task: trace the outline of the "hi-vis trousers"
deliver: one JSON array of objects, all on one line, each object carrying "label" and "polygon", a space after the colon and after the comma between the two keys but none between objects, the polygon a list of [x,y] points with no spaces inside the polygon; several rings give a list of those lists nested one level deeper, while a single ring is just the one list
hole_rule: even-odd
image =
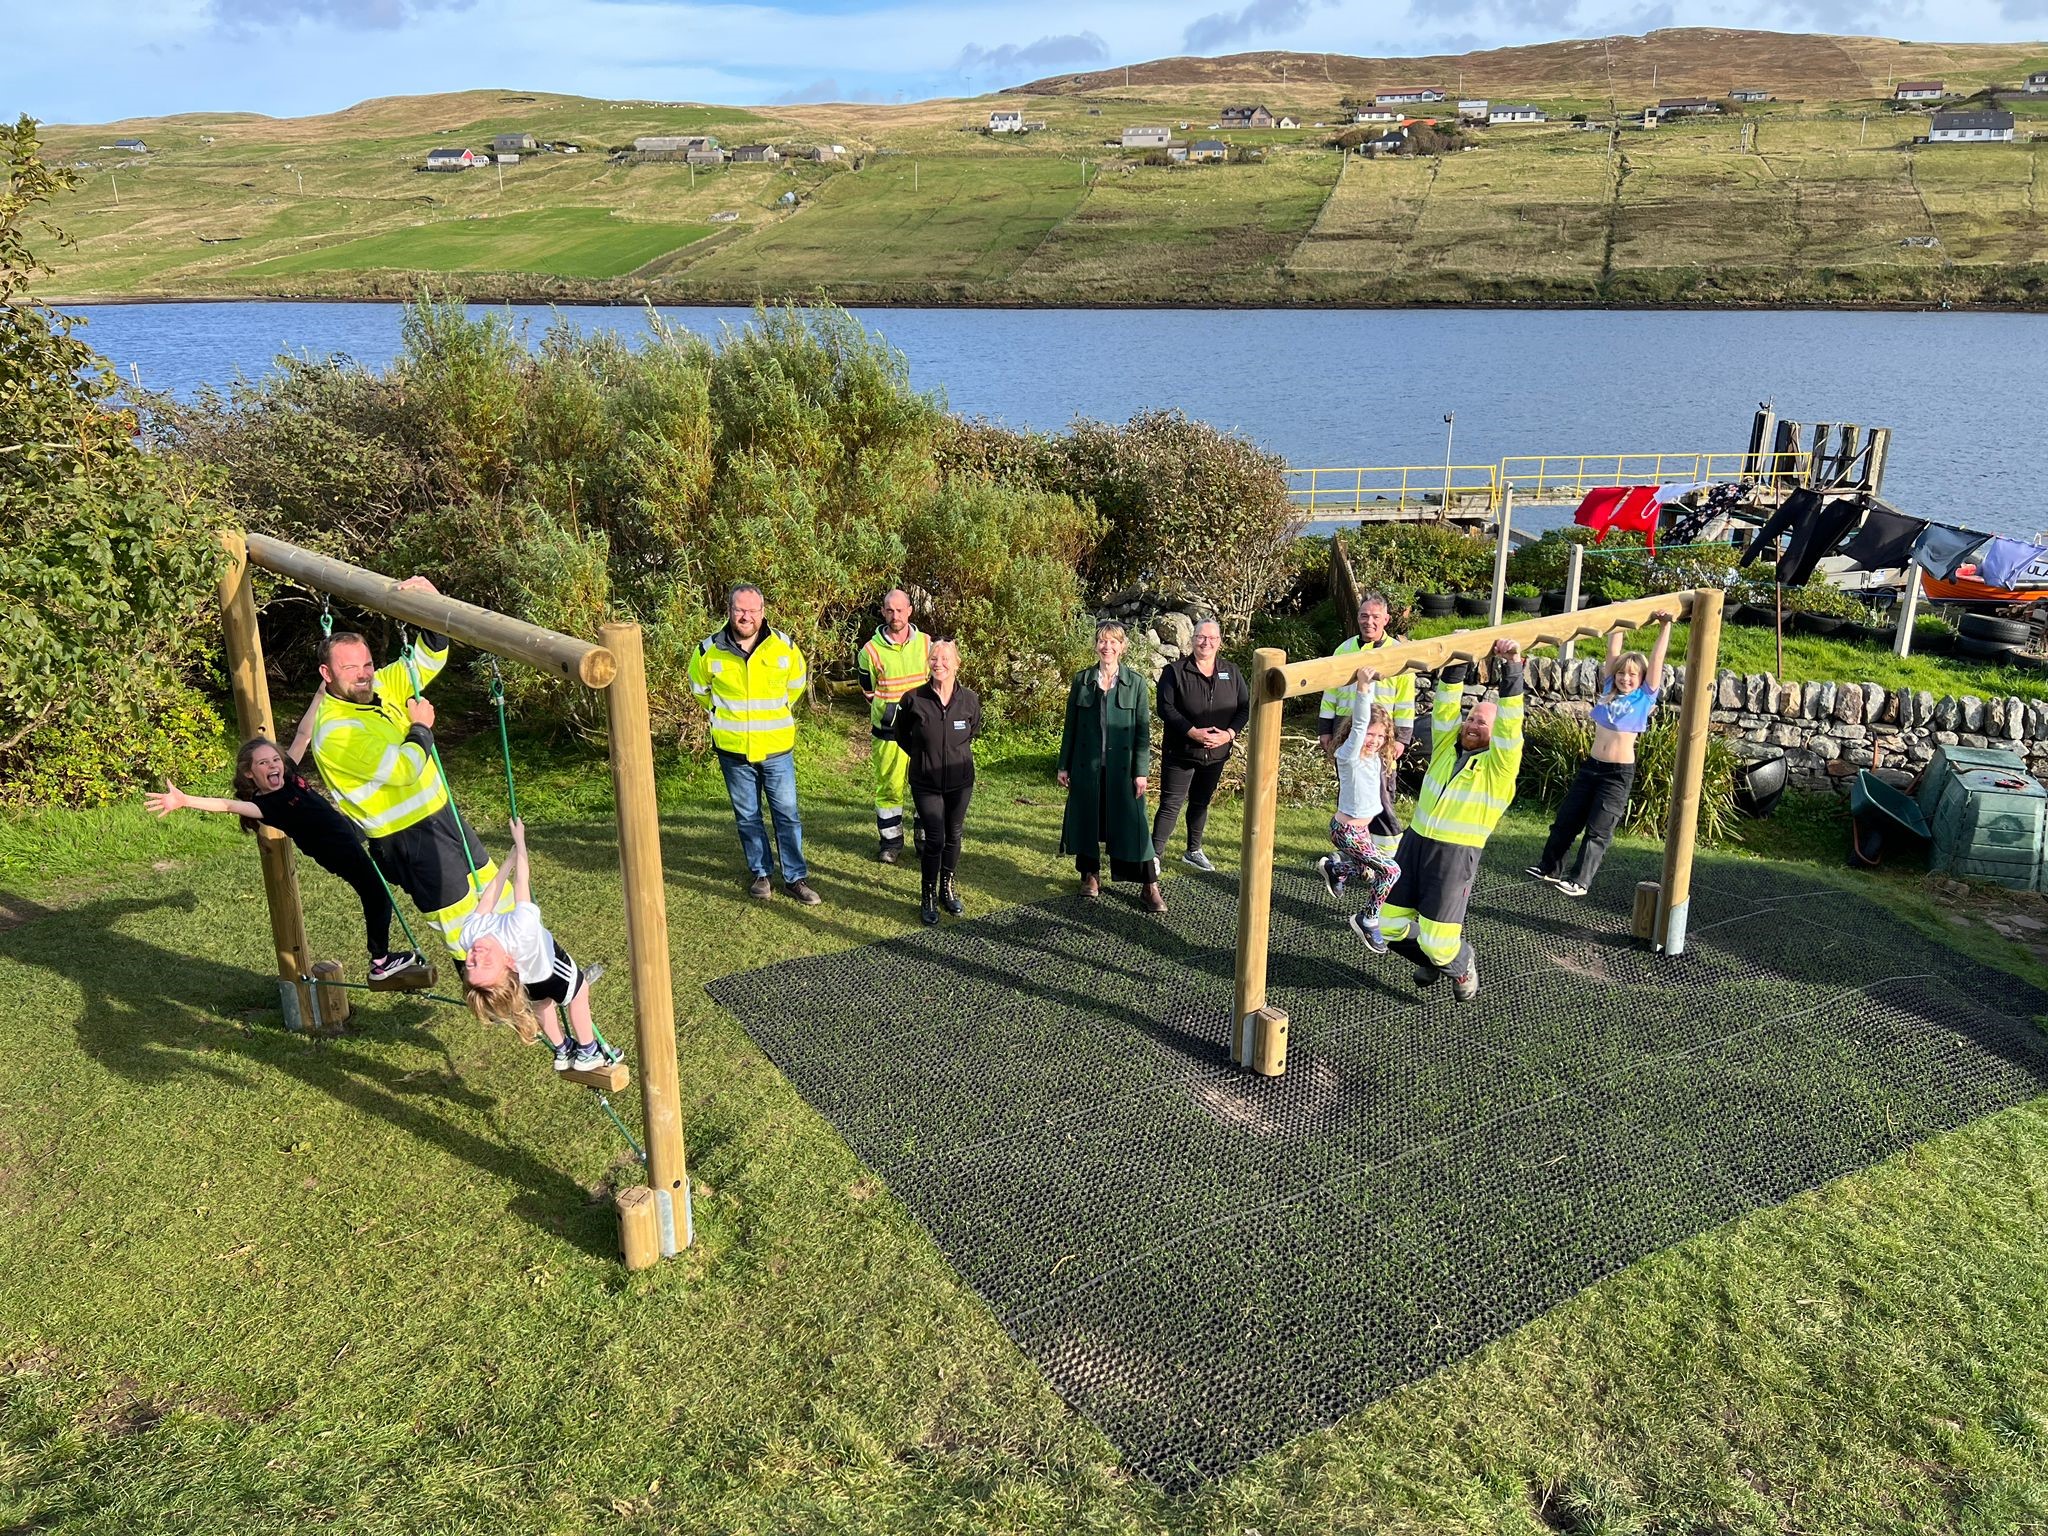
[{"label": "hi-vis trousers", "polygon": [[1379,930],[1394,951],[1417,964],[1430,966],[1452,977],[1466,974],[1472,965],[1473,953],[1462,932],[1471,892],[1483,849],[1427,839],[1411,827],[1404,832],[1395,857],[1401,871],[1380,913]]},{"label": "hi-vis trousers", "polygon": [[908,795],[908,755],[892,738],[876,734],[872,743],[872,761],[874,777],[876,817],[879,845],[882,851],[901,848],[904,840],[904,813]]}]

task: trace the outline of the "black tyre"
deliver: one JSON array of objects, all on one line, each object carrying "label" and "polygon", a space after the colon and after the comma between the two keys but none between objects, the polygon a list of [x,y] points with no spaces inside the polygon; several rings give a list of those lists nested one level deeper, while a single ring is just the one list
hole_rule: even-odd
[{"label": "black tyre", "polygon": [[2011,646],[2023,646],[2030,640],[2030,625],[2024,620],[2005,618],[1990,614],[1971,612],[1963,615],[1958,625],[1958,633],[1965,638]]},{"label": "black tyre", "polygon": [[2015,647],[2011,644],[1980,639],[1966,633],[1959,633],[1954,642],[1955,654],[1967,658],[1999,664],[2010,664],[2016,656]]}]

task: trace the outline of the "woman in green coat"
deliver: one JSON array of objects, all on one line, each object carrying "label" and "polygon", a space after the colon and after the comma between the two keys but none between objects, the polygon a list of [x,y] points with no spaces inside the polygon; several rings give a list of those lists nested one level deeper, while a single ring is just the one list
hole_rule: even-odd
[{"label": "woman in green coat", "polygon": [[1123,625],[1106,622],[1098,626],[1094,645],[1099,663],[1078,673],[1070,685],[1059,757],[1058,783],[1068,791],[1060,852],[1074,854],[1084,897],[1099,896],[1102,845],[1109,847],[1112,879],[1141,882],[1143,908],[1157,914],[1165,911],[1146,809],[1151,754],[1150,688],[1140,675],[1121,664],[1127,640]]}]

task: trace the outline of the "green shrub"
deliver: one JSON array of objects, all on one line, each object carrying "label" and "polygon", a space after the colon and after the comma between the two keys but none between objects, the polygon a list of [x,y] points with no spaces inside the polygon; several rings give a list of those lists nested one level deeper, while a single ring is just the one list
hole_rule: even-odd
[{"label": "green shrub", "polygon": [[1860,621],[1867,616],[1868,610],[1861,600],[1837,586],[1825,576],[1816,573],[1805,585],[1786,589],[1785,600],[1787,610],[1824,616],[1833,616]]},{"label": "green shrub", "polygon": [[44,806],[97,807],[130,797],[138,786],[156,787],[166,778],[183,781],[219,773],[233,757],[224,722],[207,697],[175,675],[158,674],[126,678],[113,692],[97,696],[92,714],[59,716],[29,733],[7,757],[7,770],[0,773],[0,810],[19,811]]},{"label": "green shrub", "polygon": [[1559,804],[1592,748],[1593,732],[1589,722],[1563,711],[1531,710],[1526,717],[1524,754],[1518,781],[1518,794],[1529,794],[1552,806]]},{"label": "green shrub", "polygon": [[1495,549],[1492,540],[1469,535],[1446,523],[1373,524],[1343,533],[1361,590],[1402,588],[1409,592],[1490,592]]},{"label": "green shrub", "polygon": [[1532,584],[1541,590],[1562,591],[1566,586],[1570,547],[1574,545],[1590,545],[1591,529],[1568,527],[1548,531],[1509,553],[1508,576],[1511,582]]},{"label": "green shrub", "polygon": [[[1529,714],[1519,788],[1553,806],[1560,802],[1592,748],[1593,732],[1589,723],[1563,712],[1546,710]],[[1625,825],[1629,831],[1648,836],[1661,836],[1668,818],[1678,733],[1675,714],[1663,710],[1637,743],[1637,765]],[[1734,755],[1723,738],[1709,735],[1702,775],[1698,836],[1705,843],[1725,839],[1734,824]]]},{"label": "green shrub", "polygon": [[1504,596],[1528,599],[1541,597],[1541,591],[1535,584],[1528,582],[1515,582],[1506,587]]},{"label": "green shrub", "polygon": [[1247,641],[1247,649],[1276,648],[1283,650],[1291,661],[1331,654],[1334,648],[1311,621],[1304,615],[1262,615],[1254,619]]}]

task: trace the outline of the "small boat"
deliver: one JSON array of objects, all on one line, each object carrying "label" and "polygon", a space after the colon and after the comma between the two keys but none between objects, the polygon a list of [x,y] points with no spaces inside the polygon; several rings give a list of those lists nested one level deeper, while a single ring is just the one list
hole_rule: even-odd
[{"label": "small boat", "polygon": [[2009,586],[1997,587],[1980,580],[1974,563],[1960,566],[1953,578],[1946,579],[1922,572],[1922,594],[1931,599],[1948,602],[2007,603],[2027,603],[2048,599],[2048,555],[2031,562],[2015,573]]}]

